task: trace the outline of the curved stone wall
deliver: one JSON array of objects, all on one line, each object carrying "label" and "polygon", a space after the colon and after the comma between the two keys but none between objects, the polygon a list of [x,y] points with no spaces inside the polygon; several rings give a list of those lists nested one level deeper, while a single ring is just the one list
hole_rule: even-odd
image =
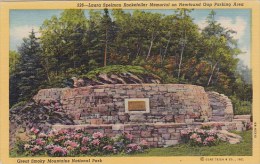
[{"label": "curved stone wall", "polygon": [[[50,102],[54,102],[58,107],[73,118],[76,123],[81,124],[103,124],[144,122],[148,123],[163,122],[167,122],[186,123],[190,124],[197,120],[207,120],[211,117],[212,111],[209,101],[208,96],[203,87],[193,85],[177,84],[114,84],[104,85],[74,88],[56,88],[40,90],[34,98],[35,102],[50,106]],[[148,106],[149,110],[145,112],[126,112],[126,99],[132,100],[133,99],[146,99],[149,105]]]},{"label": "curved stone wall", "polygon": [[217,122],[221,121],[225,121],[230,122],[232,121],[234,116],[233,111],[233,106],[231,101],[228,97],[223,94],[220,94],[216,92],[207,92],[209,98],[211,109],[212,107],[212,116],[211,121],[217,121]]}]

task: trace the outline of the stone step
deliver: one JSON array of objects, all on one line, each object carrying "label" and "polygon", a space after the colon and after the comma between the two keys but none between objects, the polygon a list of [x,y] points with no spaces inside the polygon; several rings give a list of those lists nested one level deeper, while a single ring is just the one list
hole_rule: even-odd
[{"label": "stone step", "polygon": [[233,122],[240,122],[243,123],[241,122],[250,123],[251,122],[250,119],[233,119]]},{"label": "stone step", "polygon": [[224,117],[225,113],[224,111],[223,111],[212,110],[212,115],[223,115]]},{"label": "stone step", "polygon": [[225,121],[225,117],[223,116],[212,116],[211,118],[211,122],[212,121],[220,122]]},{"label": "stone step", "polygon": [[234,119],[250,119],[251,117],[251,115],[236,115],[235,114]]}]

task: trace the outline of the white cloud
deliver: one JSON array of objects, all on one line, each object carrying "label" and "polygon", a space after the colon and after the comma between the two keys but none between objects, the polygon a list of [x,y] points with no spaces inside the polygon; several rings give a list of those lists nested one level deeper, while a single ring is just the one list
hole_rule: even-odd
[{"label": "white cloud", "polygon": [[241,17],[238,16],[234,19],[232,19],[228,17],[219,17],[221,18],[217,19],[217,23],[218,21],[222,26],[226,28],[231,29],[237,32],[236,34],[233,34],[234,39],[240,39],[244,36],[247,24],[246,20],[245,20]]},{"label": "white cloud", "polygon": [[251,68],[251,55],[250,48],[248,47],[242,47],[241,50],[243,52],[245,52],[239,55],[238,54],[238,58],[242,61],[244,65],[249,66],[247,67]]},{"label": "white cloud", "polygon": [[32,30],[33,28],[36,33],[36,37],[39,37],[40,35],[40,33],[38,33],[39,29],[39,27],[38,26],[34,26],[24,25],[25,26],[20,26],[12,27],[10,30],[10,49],[15,50],[16,50],[18,46],[20,46],[23,40],[23,38],[28,37],[30,33]]},{"label": "white cloud", "polygon": [[[245,32],[247,24],[246,20],[245,20],[241,17],[238,16],[233,19],[229,17],[219,17],[216,21],[221,24],[222,27],[236,31],[235,35],[234,33],[233,35],[234,39],[241,39],[245,34]],[[207,26],[206,18],[204,18],[196,22],[198,25],[201,30]]]},{"label": "white cloud", "polygon": [[206,17],[196,22],[197,25],[198,23],[198,25],[201,30],[205,28],[207,26]]}]

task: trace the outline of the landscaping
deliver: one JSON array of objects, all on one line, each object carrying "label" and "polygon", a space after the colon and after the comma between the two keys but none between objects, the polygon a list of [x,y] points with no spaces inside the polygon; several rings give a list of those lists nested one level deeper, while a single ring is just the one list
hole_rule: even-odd
[{"label": "landscaping", "polygon": [[[117,157],[124,156],[212,156],[210,155],[219,156],[252,156],[252,130],[241,132],[234,132],[243,138],[242,142],[238,144],[230,144],[227,142],[220,141],[212,130],[200,130],[196,132],[194,131],[182,131],[183,140],[185,143],[174,146],[162,148],[149,148],[145,140],[142,140],[139,144],[133,143],[133,137],[131,134],[125,133],[115,138],[108,137],[103,134],[98,132],[91,135],[80,130],[66,130],[52,131],[46,134],[38,132],[38,129],[33,128],[31,137],[33,138],[28,142],[18,142],[15,148],[11,151],[10,155],[11,157],[34,156],[113,156]],[[195,140],[194,135],[202,134],[202,142]],[[186,138],[190,135],[189,139]]]},{"label": "landscaping", "polygon": [[134,154],[133,156],[252,156],[252,130],[248,130],[250,131],[237,132],[233,132],[241,136],[243,139],[241,143],[232,145],[226,142],[220,142],[218,145],[214,146],[191,146],[188,144],[181,144],[176,146],[164,148],[155,148],[149,149],[147,150],[143,153]]}]

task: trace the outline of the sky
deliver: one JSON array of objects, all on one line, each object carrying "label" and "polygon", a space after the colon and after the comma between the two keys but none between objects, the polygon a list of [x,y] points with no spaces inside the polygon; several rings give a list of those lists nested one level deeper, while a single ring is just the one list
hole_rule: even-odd
[{"label": "sky", "polygon": [[[247,66],[251,69],[251,10],[247,9],[218,9],[220,10],[215,10],[216,14],[216,20],[224,27],[235,30],[237,33],[232,36],[238,40],[238,46],[244,53],[239,55],[238,58]],[[23,37],[28,37],[29,33],[32,29],[37,32],[44,21],[44,20],[49,19],[54,15],[59,16],[63,10],[10,10],[10,50],[14,50],[17,51],[17,48],[21,45]],[[204,28],[207,24],[206,23],[206,18],[211,10],[201,9],[197,9],[192,11],[190,15],[194,18],[194,22],[199,25],[200,28]],[[173,14],[175,10],[146,10],[144,11],[156,12],[161,13],[166,15]],[[85,12],[86,17],[88,17],[88,9]],[[131,12],[134,10],[124,10],[127,12]],[[39,33],[36,34],[39,36]]]}]

